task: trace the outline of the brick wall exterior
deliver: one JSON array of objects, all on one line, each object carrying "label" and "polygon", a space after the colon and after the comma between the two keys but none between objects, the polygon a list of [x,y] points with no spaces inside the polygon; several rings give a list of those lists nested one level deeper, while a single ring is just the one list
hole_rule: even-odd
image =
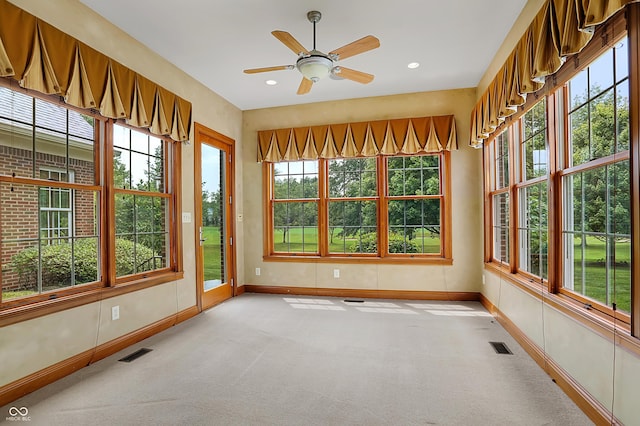
[{"label": "brick wall exterior", "polygon": [[[20,289],[25,284],[19,282],[19,277],[10,267],[11,259],[15,254],[28,247],[36,246],[38,241],[24,242],[7,242],[18,239],[37,239],[39,233],[38,224],[39,207],[38,202],[38,187],[29,185],[3,183],[0,187],[0,232],[2,244],[1,250],[2,274],[2,289],[8,291]],[[32,151],[14,147],[0,145],[0,174],[5,176],[28,177],[33,177],[33,164]],[[95,234],[94,192],[75,190],[72,197],[75,212],[73,224],[76,236],[90,236]],[[93,162],[70,158],[69,163],[69,171],[73,171],[75,183],[94,185],[94,166]],[[36,178],[40,168],[62,170],[66,169],[65,157],[51,154],[36,153]]]}]

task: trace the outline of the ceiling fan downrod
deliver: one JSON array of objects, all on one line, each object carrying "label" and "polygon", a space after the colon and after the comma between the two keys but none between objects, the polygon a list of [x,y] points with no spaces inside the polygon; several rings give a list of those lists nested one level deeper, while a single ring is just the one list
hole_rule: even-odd
[{"label": "ceiling fan downrod", "polygon": [[310,11],[306,14],[308,19],[313,25],[313,50],[316,50],[316,23],[319,22],[322,16],[320,12],[318,11]]}]

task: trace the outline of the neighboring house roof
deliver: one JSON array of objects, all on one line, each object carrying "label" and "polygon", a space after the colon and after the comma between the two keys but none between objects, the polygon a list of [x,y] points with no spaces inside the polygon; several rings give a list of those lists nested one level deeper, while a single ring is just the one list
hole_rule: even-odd
[{"label": "neighboring house roof", "polygon": [[[94,128],[78,111],[68,110],[62,106],[36,99],[36,125],[39,132],[51,135],[67,134],[66,112],[69,111],[69,136],[75,136],[74,140],[93,144],[94,134]],[[13,126],[24,128],[31,128],[31,125],[25,123],[33,123],[33,97],[0,86],[0,121],[10,120]]]}]

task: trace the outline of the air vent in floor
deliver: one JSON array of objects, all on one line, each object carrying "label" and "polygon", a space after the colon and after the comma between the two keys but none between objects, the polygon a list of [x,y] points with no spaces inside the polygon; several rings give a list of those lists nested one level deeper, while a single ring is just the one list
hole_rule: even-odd
[{"label": "air vent in floor", "polygon": [[131,362],[140,357],[152,351],[152,349],[144,348],[143,348],[136,351],[125,357],[118,360],[118,361],[125,362]]},{"label": "air vent in floor", "polygon": [[501,354],[512,354],[512,353],[509,349],[504,342],[489,342],[491,346],[492,346],[496,353]]}]

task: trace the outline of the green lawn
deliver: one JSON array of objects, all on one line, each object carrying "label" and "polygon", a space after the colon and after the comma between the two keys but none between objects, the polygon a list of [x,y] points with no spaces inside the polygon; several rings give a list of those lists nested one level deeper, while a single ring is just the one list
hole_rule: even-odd
[{"label": "green lawn", "polygon": [[222,280],[222,264],[224,260],[221,257],[221,249],[220,232],[218,227],[210,226],[208,227],[203,227],[203,238],[207,240],[203,243],[204,257],[204,279],[207,280],[216,280],[214,279]]},{"label": "green lawn", "polygon": [[[581,253],[582,249],[580,239],[574,239],[575,256],[574,267],[574,291],[606,304],[607,287],[606,282],[606,271],[604,263],[606,256],[606,243],[593,237],[586,237],[587,244],[584,251],[584,261],[585,265],[583,274]],[[630,290],[630,242],[616,244],[616,266],[609,269],[609,290],[610,302],[614,300],[614,284],[615,282],[615,299],[618,310],[630,312],[631,295]],[[582,279],[584,275],[584,290]]]},{"label": "green lawn", "polygon": [[[302,228],[291,228],[287,233],[286,242],[283,242],[283,232],[279,230],[274,231],[274,248],[276,252],[311,253],[315,253],[318,251],[317,236],[317,228],[304,228],[304,245]],[[358,236],[341,237],[337,228],[333,240],[329,245],[329,251],[332,253],[354,253],[350,250],[357,244]],[[423,236],[418,236],[416,231],[416,237],[413,241],[420,247],[424,247],[423,253],[440,253],[440,239],[439,235],[432,235],[426,231]]]}]

